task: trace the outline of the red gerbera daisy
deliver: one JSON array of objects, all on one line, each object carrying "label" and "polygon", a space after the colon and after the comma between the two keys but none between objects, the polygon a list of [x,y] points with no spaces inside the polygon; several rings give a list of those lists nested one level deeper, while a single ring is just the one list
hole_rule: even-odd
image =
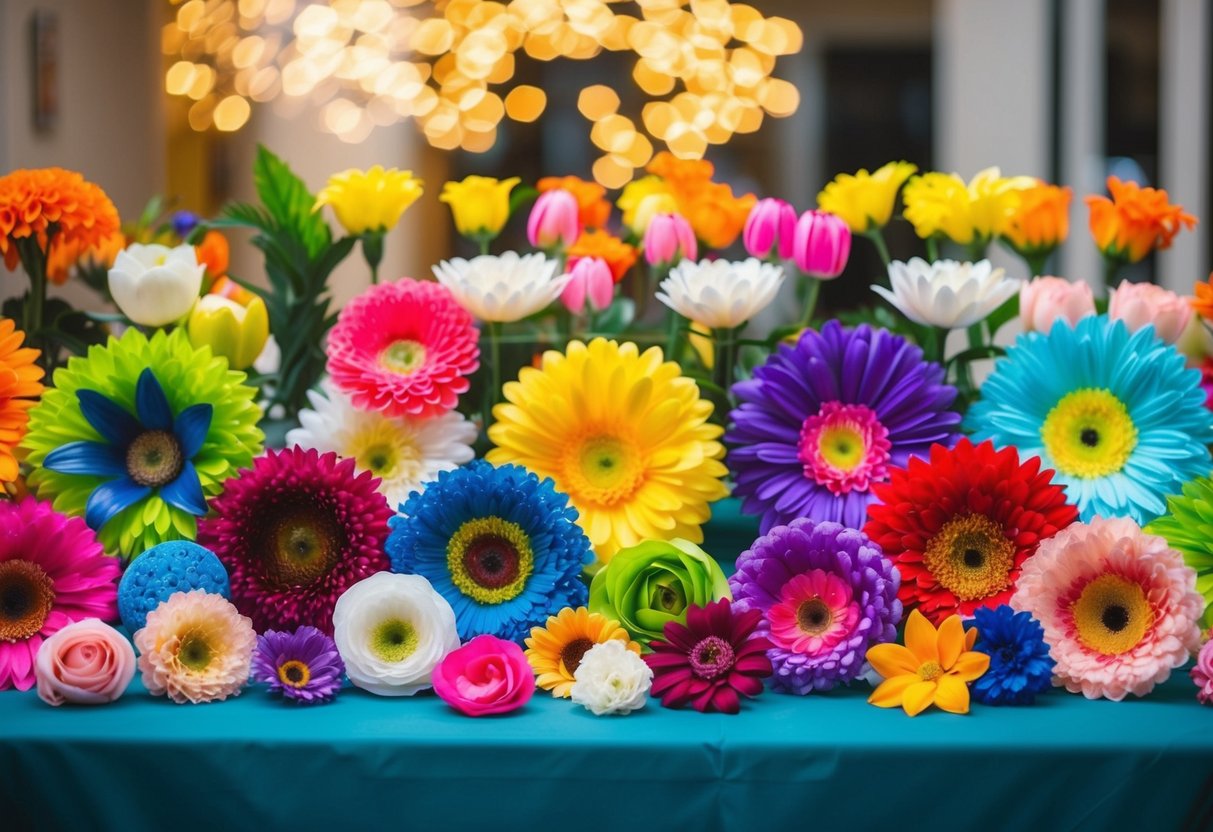
[{"label": "red gerbera daisy", "polygon": [[1008,447],[996,452],[989,441],[976,445],[964,438],[951,451],[938,444],[931,448],[929,461],[911,457],[907,469],[893,469],[889,482],[872,486],[878,502],[869,507],[869,520],[863,530],[897,566],[902,578],[899,596],[907,611],[916,607],[936,626],[955,612],[970,616],[977,607],[995,607],[1008,602],[1025,560],[1034,554],[1038,543],[1075,521],[1079,510],[1065,502],[1064,486],[1052,483],[1053,470],[1040,471],[1041,461],[1036,456],[1021,463],[1017,449]]},{"label": "red gerbera daisy", "polygon": [[349,395],[358,407],[394,416],[435,416],[452,410],[469,386],[468,376],[478,368],[478,331],[471,317],[454,299],[447,288],[437,283],[403,278],[395,282],[373,286],[345,306],[328,337],[328,371],[336,386]]},{"label": "red gerbera daisy", "polygon": [[688,704],[700,712],[716,711],[733,714],[740,711],[739,693],[752,698],[763,690],[762,679],[772,674],[772,665],[765,652],[774,646],[765,637],[754,637],[753,632],[762,619],[762,611],[755,609],[736,614],[727,598],[702,606],[688,606],[685,625],[673,620],[664,625],[665,641],[650,642],[653,653],[643,657],[655,674],[651,690],[653,696],[661,696],[664,707],[681,708]]}]

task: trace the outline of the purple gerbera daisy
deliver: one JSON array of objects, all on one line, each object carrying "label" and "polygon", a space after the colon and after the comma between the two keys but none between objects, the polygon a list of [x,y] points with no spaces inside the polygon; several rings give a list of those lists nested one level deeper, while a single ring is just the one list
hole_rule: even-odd
[{"label": "purple gerbera daisy", "polygon": [[937,364],[923,361],[922,351],[895,334],[863,325],[851,330],[832,320],[819,331],[805,330],[794,346],[784,345],[754,372],[754,377],[732,387],[740,403],[729,415],[733,425],[724,438],[730,446],[728,463],[735,476],[735,494],[743,498],[743,511],[761,515],[761,530],[802,517],[860,528],[865,522],[871,484],[887,480],[889,468],[904,467],[912,455],[925,456],[934,442],[950,447],[958,437],[959,414],[949,409],[956,397],[956,389],[944,383],[944,370]]},{"label": "purple gerbera daisy", "polygon": [[759,609],[764,617],[756,632],[775,645],[767,652],[774,668],[773,687],[803,695],[815,690],[827,690],[839,683],[848,683],[862,674],[866,650],[873,645],[894,640],[903,605],[898,599],[899,573],[880,548],[863,533],[832,522],[815,523],[805,518],[771,530],[737,558],[737,571],[728,579],[737,611]]},{"label": "purple gerbera daisy", "polygon": [[304,625],[292,633],[270,630],[258,637],[252,665],[252,677],[256,681],[268,684],[271,692],[301,704],[312,704],[331,700],[340,689],[345,668],[333,639],[314,627]]}]

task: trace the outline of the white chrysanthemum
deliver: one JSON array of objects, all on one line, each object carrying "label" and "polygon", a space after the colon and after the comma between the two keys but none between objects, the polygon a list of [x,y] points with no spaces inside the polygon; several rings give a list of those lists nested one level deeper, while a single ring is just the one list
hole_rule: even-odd
[{"label": "white chrysanthemum", "polygon": [[448,653],[460,646],[454,613],[448,602],[435,591],[428,580],[422,576],[380,572],[353,585],[338,598],[333,612],[334,640],[351,683],[372,693],[387,696],[408,696],[432,687],[432,671]]},{"label": "white chrysanthemum", "polygon": [[930,264],[920,258],[913,258],[907,262],[893,261],[888,268],[892,290],[879,286],[871,287],[913,322],[948,329],[966,328],[984,319],[1019,291],[1021,280],[1007,277],[1003,268],[993,268],[989,260],[982,260],[975,263],[940,260]]},{"label": "white chrysanthemum", "polygon": [[322,385],[323,394],[312,390],[307,393],[313,409],[303,409],[299,415],[300,427],[287,432],[285,443],[325,453],[332,451],[343,457],[354,459],[359,470],[369,471],[381,480],[379,489],[394,511],[414,491],[436,478],[441,471],[451,470],[473,459],[477,428],[460,413],[453,411],[429,418],[389,417],[380,412],[363,411],[354,406],[350,399],[326,380]]},{"label": "white chrysanthemum", "polygon": [[642,658],[629,650],[625,641],[612,639],[595,645],[584,654],[574,674],[574,683],[571,690],[572,701],[582,705],[596,715],[626,714],[644,707],[652,682],[653,672]]},{"label": "white chrysanthemum", "polygon": [[433,267],[433,272],[439,282],[448,288],[461,306],[478,319],[491,322],[511,322],[520,320],[544,309],[561,295],[571,276],[558,274],[559,262],[538,252],[522,256],[512,251],[497,255],[481,255],[468,260],[459,257],[444,261]]},{"label": "white chrysanthemum", "polygon": [[698,262],[684,260],[670,271],[656,295],[661,302],[685,318],[711,328],[735,328],[748,321],[771,303],[783,282],[784,274],[782,267],[750,258],[739,262],[702,260]]}]

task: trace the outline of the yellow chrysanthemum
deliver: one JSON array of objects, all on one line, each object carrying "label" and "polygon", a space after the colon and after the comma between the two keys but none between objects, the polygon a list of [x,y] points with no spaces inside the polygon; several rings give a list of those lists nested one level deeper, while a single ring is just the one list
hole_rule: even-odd
[{"label": "yellow chrysanthemum", "polygon": [[700,543],[703,539],[700,525],[710,517],[709,503],[726,495],[721,428],[707,421],[714,407],[674,362],[664,362],[661,348],[653,347],[641,354],[635,343],[619,343],[599,338],[587,345],[574,340],[566,353],[546,351],[540,368],[523,368],[517,381],[504,385],[506,402],[493,409],[496,422],[488,431],[495,446],[486,457],[494,464],[517,463],[543,477],[551,477],[579,512],[579,522],[604,563],[619,549],[649,539],[685,538]]},{"label": "yellow chrysanthemum", "polygon": [[28,422],[28,412],[36,403],[44,388],[40,382],[45,372],[35,362],[40,354],[38,350],[23,347],[24,333],[16,329],[14,321],[0,318],[0,483],[18,480],[18,464],[13,452],[16,446],[25,435]]},{"label": "yellow chrysanthemum", "polygon": [[585,606],[574,609],[566,607],[556,615],[548,618],[545,627],[531,629],[531,637],[525,640],[527,659],[536,674],[536,683],[539,688],[551,691],[554,698],[569,698],[574,681],[574,675],[584,655],[595,645],[615,640],[625,643],[629,651],[640,656],[641,648],[616,621],[597,613],[590,613]]},{"label": "yellow chrysanthemum", "polygon": [[1003,177],[996,166],[979,171],[967,185],[958,175],[932,172],[913,178],[904,189],[905,216],[912,224],[917,235],[924,239],[940,233],[960,245],[986,242],[1007,232],[1011,220],[1020,202],[1020,191],[1036,186],[1037,180],[1030,177]]},{"label": "yellow chrysanthemum", "polygon": [[402,171],[395,168],[387,169],[377,165],[366,171],[351,169],[331,176],[325,188],[317,195],[316,208],[326,205],[331,206],[339,221],[350,235],[359,235],[369,232],[383,232],[394,227],[406,209],[422,195],[424,184],[409,171]]},{"label": "yellow chrysanthemum", "polygon": [[897,194],[903,184],[917,169],[916,165],[903,161],[887,163],[872,173],[863,168],[854,174],[839,174],[818,194],[817,201],[820,208],[841,218],[850,228],[853,233],[862,234],[874,228],[882,228],[890,221]]}]

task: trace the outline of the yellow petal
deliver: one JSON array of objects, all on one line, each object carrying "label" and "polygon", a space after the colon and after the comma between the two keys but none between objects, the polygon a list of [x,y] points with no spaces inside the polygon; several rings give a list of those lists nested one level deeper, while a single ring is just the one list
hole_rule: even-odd
[{"label": "yellow petal", "polygon": [[949,673],[964,682],[972,681],[984,674],[989,667],[990,657],[986,654],[973,651],[962,653],[953,666],[949,669]]},{"label": "yellow petal", "polygon": [[945,669],[950,669],[964,650],[965,635],[962,621],[958,615],[951,615],[941,625],[938,632],[938,648],[940,665]]},{"label": "yellow petal", "polygon": [[979,634],[978,627],[972,627],[965,631],[965,650],[972,650]]},{"label": "yellow petal", "polygon": [[881,683],[873,692],[868,699],[869,703],[878,707],[887,708],[899,707],[902,703],[904,691],[910,686],[918,682],[918,676],[906,674],[893,677]]},{"label": "yellow petal", "polygon": [[929,662],[941,663],[937,643],[937,632],[931,624],[916,608],[911,613],[907,621],[905,632],[905,645],[918,660],[915,665],[915,671],[918,665]]},{"label": "yellow petal", "polygon": [[967,685],[957,677],[946,673],[937,680],[938,687],[934,697],[935,704],[943,710],[951,713],[962,714],[969,713],[970,697]]},{"label": "yellow petal", "polygon": [[915,716],[931,705],[935,698],[938,686],[936,681],[918,681],[908,686],[902,695],[902,705],[905,712],[910,716]]},{"label": "yellow petal", "polygon": [[914,655],[906,647],[893,643],[875,645],[867,651],[866,657],[878,674],[888,679],[905,674],[917,675],[919,663]]}]

